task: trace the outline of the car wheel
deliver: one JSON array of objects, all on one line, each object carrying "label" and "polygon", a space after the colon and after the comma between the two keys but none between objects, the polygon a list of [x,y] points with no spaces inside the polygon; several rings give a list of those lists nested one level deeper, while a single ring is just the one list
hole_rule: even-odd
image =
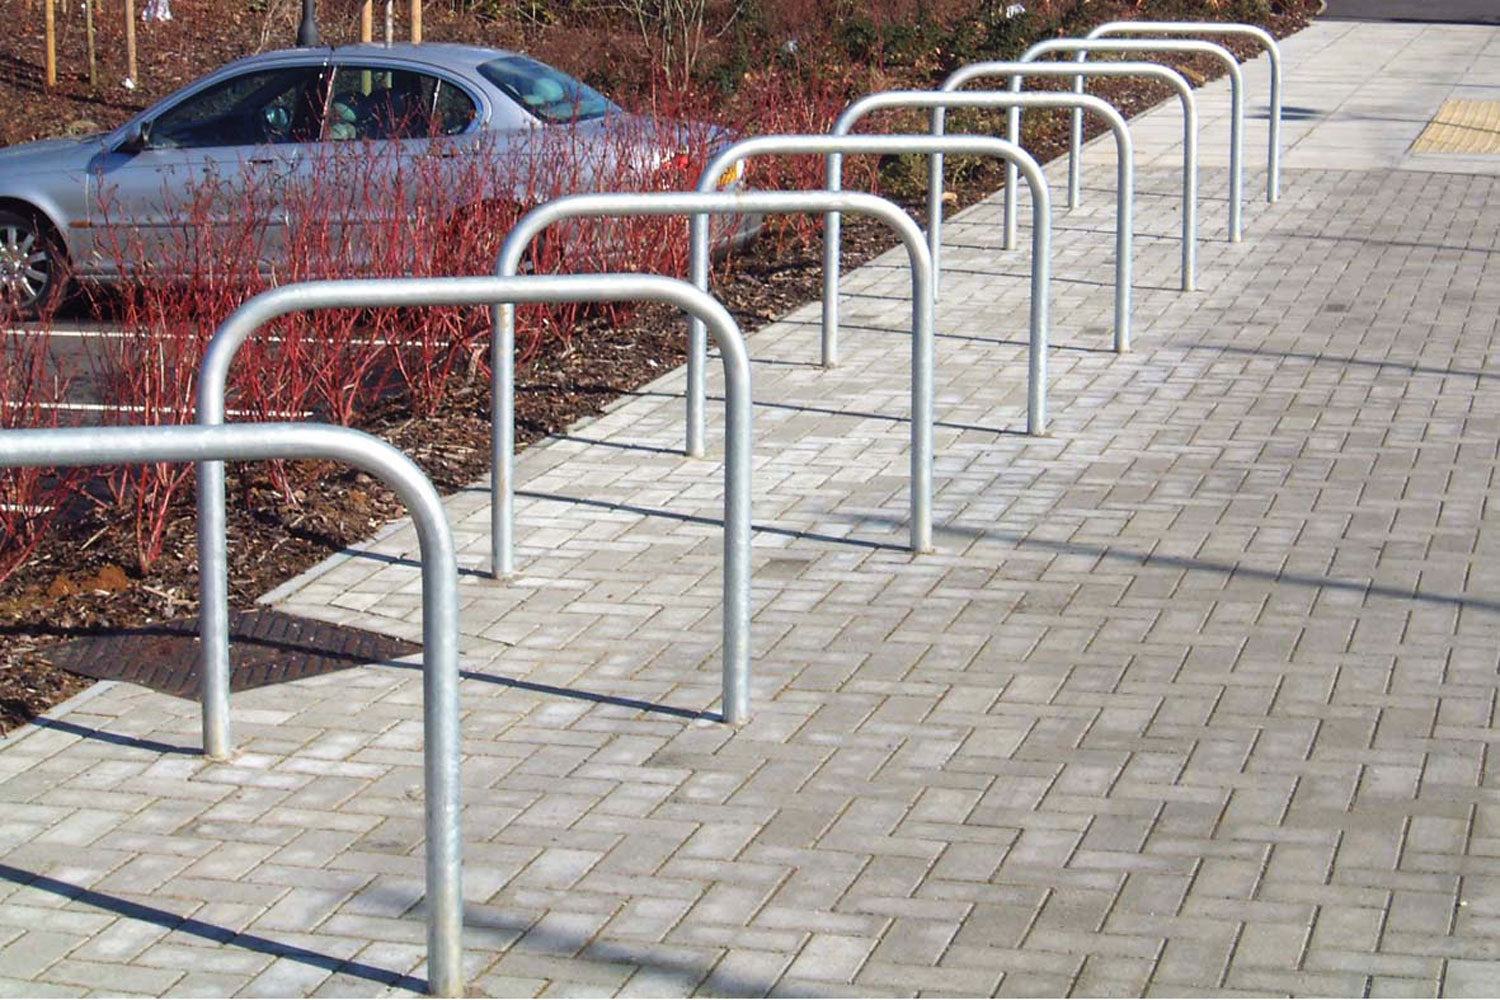
[{"label": "car wheel", "polygon": [[36,217],[6,210],[0,210],[0,308],[17,313],[26,318],[33,318],[51,310],[60,300],[66,283],[65,272],[66,258],[56,238],[49,228]]}]

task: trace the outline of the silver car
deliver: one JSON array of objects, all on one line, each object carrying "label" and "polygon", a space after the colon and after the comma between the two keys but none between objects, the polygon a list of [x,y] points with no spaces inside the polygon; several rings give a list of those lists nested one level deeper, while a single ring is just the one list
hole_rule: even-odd
[{"label": "silver car", "polygon": [[[249,202],[232,197],[236,184],[258,184],[261,190],[290,190],[338,156],[338,149],[378,149],[386,165],[452,159],[456,179],[465,156],[533,146],[539,137],[566,128],[572,149],[594,149],[572,171],[568,182],[574,190],[614,189],[625,160],[665,163],[684,159],[685,143],[661,142],[662,124],[631,115],[576,79],[519,53],[473,46],[429,43],[284,50],[243,58],[176,92],[107,134],[33,142],[0,149],[0,294],[26,315],[56,303],[70,279],[119,280],[123,246],[145,254],[203,218],[187,219],[173,193],[209,186],[232,196],[216,198],[215,212],[243,212]],[[262,251],[273,262],[279,243],[276,227],[285,221],[271,205]],[[730,228],[737,243],[753,235],[759,219],[734,220]],[[519,192],[464,190],[465,199],[523,197]],[[710,146],[729,141],[723,130],[711,130]],[[739,186],[738,174],[719,179],[722,188]],[[455,184],[473,185],[471,172]]]}]

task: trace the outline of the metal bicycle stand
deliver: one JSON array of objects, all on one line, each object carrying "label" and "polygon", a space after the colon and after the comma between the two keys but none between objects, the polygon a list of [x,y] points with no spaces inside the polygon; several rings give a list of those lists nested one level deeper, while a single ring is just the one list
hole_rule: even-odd
[{"label": "metal bicycle stand", "polygon": [[[997,108],[1006,107],[1052,108],[1081,106],[1105,118],[1117,143],[1117,191],[1114,349],[1118,352],[1129,351],[1130,338],[1134,188],[1134,148],[1125,119],[1109,103],[1090,95],[1043,93],[1016,94],[989,92],[893,91],[867,95],[852,103],[836,120],[832,134],[847,135],[859,119],[877,110],[897,108],[930,108],[936,112],[951,107]],[[825,350],[825,365],[836,363],[836,346],[841,238],[841,216],[836,212],[825,215],[823,290],[824,344],[834,343],[834,351]],[[937,152],[929,157],[928,212],[929,253],[933,255],[933,285],[936,298],[940,281],[938,260],[941,244],[943,155]],[[842,187],[842,155],[834,154],[827,158],[826,186],[831,191]],[[934,114],[934,134],[942,135],[942,124]]]},{"label": "metal bicycle stand", "polygon": [[1281,53],[1278,43],[1268,31],[1255,25],[1240,23],[1151,21],[1115,21],[1096,26],[1085,37],[1089,39],[1125,35],[1210,35],[1250,37],[1260,42],[1267,54],[1270,66],[1269,123],[1267,158],[1267,201],[1274,204],[1279,198],[1281,131],[1283,99],[1283,81]]},{"label": "metal bicycle stand", "polygon": [[[889,224],[907,248],[912,275],[912,373],[911,396],[910,548],[918,553],[931,550],[933,298],[930,261],[920,228],[899,206],[871,194],[847,192],[752,192],[616,193],[566,196],[547,202],[523,216],[507,236],[496,265],[499,276],[513,275],[520,265],[527,247],[548,226],[571,218],[652,215],[738,215],[762,213],[820,213],[834,209],[871,215]],[[513,568],[511,477],[514,431],[510,407],[498,407],[493,442],[495,476],[493,510],[497,512],[494,534],[494,565],[509,573]],[[493,370],[497,385],[513,386],[514,376],[514,335],[514,308],[503,304],[495,309],[495,341],[500,347]],[[703,455],[704,394],[695,395],[689,386],[687,455]],[[692,272],[708,275],[711,249],[707,239],[693,238],[689,252]],[[825,327],[825,361],[830,341]]]},{"label": "metal bicycle stand", "polygon": [[[258,295],[231,314],[211,339],[199,374],[198,423],[211,425],[223,423],[228,369],[240,345],[271,320],[289,313],[332,308],[376,308],[566,302],[653,301],[675,305],[707,320],[718,341],[727,375],[723,599],[723,717],[734,724],[748,719],[749,690],[751,405],[749,359],[735,322],[717,301],[680,280],[650,275],[602,274],[573,276],[358,279],[291,284]],[[222,462],[206,461],[199,464],[199,538],[202,593],[200,603],[206,726],[211,715],[207,695],[212,677],[216,701],[214,746],[228,753],[228,619],[224,471]],[[496,383],[492,400],[497,409],[510,410],[514,402]]]},{"label": "metal bicycle stand", "polygon": [[[1105,38],[1093,40],[1051,39],[1032,45],[1019,59],[1028,63],[1051,53],[1073,53],[1076,62],[1082,63],[1090,52],[1134,53],[1173,52],[1211,55],[1223,62],[1230,80],[1231,96],[1229,206],[1228,230],[1231,243],[1241,240],[1242,156],[1244,121],[1244,84],[1238,62],[1228,50],[1211,42],[1179,39],[1150,40]],[[1082,117],[1080,113],[1074,112],[1070,142],[1080,153],[1070,158],[1069,169],[1070,205],[1076,205],[1081,186]],[[1084,76],[1075,73],[1074,89],[1078,94],[1084,92]]]},{"label": "metal bicycle stand", "polygon": [[[1184,149],[1182,211],[1182,291],[1192,291],[1195,287],[1197,236],[1197,141],[1198,131],[1196,101],[1188,81],[1174,70],[1158,64],[1145,62],[1087,63],[1067,67],[1057,63],[1024,63],[1001,61],[970,64],[954,71],[941,85],[941,91],[954,91],[971,81],[989,76],[1009,77],[1009,93],[1019,93],[1023,75],[1055,77],[1072,76],[1082,72],[1090,76],[1113,77],[1136,76],[1159,80],[1173,88],[1180,101],[1183,113]],[[1017,194],[1014,175],[1007,165],[1007,180],[1003,195],[1006,250],[1016,246]],[[1007,112],[1011,135],[1019,135],[1020,108]],[[933,130],[941,135],[945,119],[945,111],[939,108],[933,111]]]},{"label": "metal bicycle stand", "polygon": [[[698,184],[699,191],[711,190],[720,176],[738,162],[756,156],[775,154],[857,155],[864,154],[930,154],[941,152],[989,156],[1016,164],[1027,180],[1033,198],[1033,250],[1029,334],[1027,433],[1034,435],[1046,434],[1046,364],[1051,248],[1051,205],[1049,187],[1038,163],[1016,144],[989,136],[871,136],[775,135],[743,139],[720,150],[701,172]],[[688,368],[689,395],[703,397],[706,348],[703,331],[700,325],[690,325]],[[701,214],[693,216],[694,240],[706,246],[709,234],[709,215]],[[700,262],[702,270],[689,276],[698,287],[708,287],[707,265]],[[698,428],[690,433],[702,434],[700,407]]]},{"label": "metal bicycle stand", "polygon": [[[221,466],[223,462],[310,458],[341,461],[383,480],[395,491],[413,517],[420,543],[423,605],[423,742],[426,830],[426,893],[429,992],[437,996],[463,997],[462,933],[459,678],[457,634],[457,574],[454,544],[440,497],[420,469],[398,450],[380,439],[353,429],[306,423],[259,423],[224,426],[140,426],[0,431],[0,467],[83,466],[141,462],[191,462]],[[202,673],[204,756],[222,758],[228,753],[228,680],[226,647],[223,673]]]}]

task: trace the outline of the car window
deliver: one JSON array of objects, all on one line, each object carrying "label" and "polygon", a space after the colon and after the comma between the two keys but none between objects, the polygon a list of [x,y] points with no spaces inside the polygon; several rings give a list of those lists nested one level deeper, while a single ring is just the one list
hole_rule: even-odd
[{"label": "car window", "polygon": [[524,56],[512,55],[497,58],[479,65],[478,72],[528,112],[546,123],[561,123],[599,118],[617,109],[615,105],[592,88],[558,70]]},{"label": "car window", "polygon": [[248,73],[225,80],[193,95],[158,116],[150,127],[149,141],[152,148],[189,148],[250,145],[315,141],[321,129],[324,72],[317,66],[279,68]]},{"label": "car window", "polygon": [[341,66],[335,71],[325,137],[333,141],[428,138],[443,135],[456,135],[466,130],[477,115],[476,104],[465,91],[449,82],[435,76],[402,69],[358,66]]}]

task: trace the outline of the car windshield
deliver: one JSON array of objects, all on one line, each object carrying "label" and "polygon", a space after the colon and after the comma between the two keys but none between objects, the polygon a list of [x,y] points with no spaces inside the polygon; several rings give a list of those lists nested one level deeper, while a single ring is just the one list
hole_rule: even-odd
[{"label": "car windshield", "polygon": [[511,55],[496,58],[480,65],[478,72],[537,118],[549,123],[561,123],[600,118],[617,109],[613,103],[591,88],[564,73],[524,56]]}]

